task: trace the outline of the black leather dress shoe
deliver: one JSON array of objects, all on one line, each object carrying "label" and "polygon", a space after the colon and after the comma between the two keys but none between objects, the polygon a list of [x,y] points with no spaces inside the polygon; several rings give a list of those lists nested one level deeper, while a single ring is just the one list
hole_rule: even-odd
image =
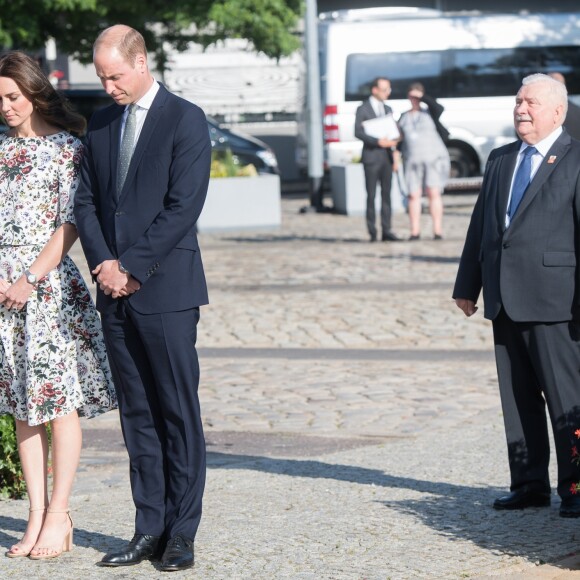
[{"label": "black leather dress shoe", "polygon": [[193,541],[190,540],[180,535],[176,535],[168,541],[166,548],[161,560],[160,567],[161,571],[174,571],[181,570],[193,567],[194,563]]},{"label": "black leather dress shoe", "polygon": [[114,567],[121,566],[129,566],[138,564],[144,560],[149,559],[153,559],[158,556],[158,552],[160,537],[147,535],[135,534],[127,546],[117,551],[106,554],[98,565]]},{"label": "black leather dress shoe", "polygon": [[387,232],[389,233],[384,233],[382,236],[382,241],[392,241],[396,242],[397,241],[401,241],[401,239],[395,234],[391,232]]},{"label": "black leather dress shoe", "polygon": [[523,509],[531,507],[545,507],[550,505],[550,492],[544,492],[525,490],[517,490],[504,496],[497,498],[494,502],[493,507],[497,510],[514,510]]},{"label": "black leather dress shoe", "polygon": [[561,517],[572,518],[576,518],[580,517],[580,497],[570,497],[562,499],[559,514]]}]

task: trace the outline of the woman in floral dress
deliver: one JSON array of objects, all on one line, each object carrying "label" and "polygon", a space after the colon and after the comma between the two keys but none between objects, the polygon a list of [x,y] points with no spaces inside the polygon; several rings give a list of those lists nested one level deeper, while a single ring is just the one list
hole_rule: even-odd
[{"label": "woman in floral dress", "polygon": [[[70,549],[72,542],[72,522],[68,510],[68,502],[79,460],[82,440],[79,416],[91,417],[116,407],[116,400],[98,316],[86,286],[76,266],[67,254],[77,237],[73,214],[73,198],[78,182],[79,165],[83,150],[81,142],[66,131],[83,132],[85,119],[71,111],[33,59],[19,52],[11,52],[0,58],[0,113],[9,130],[0,136],[0,414],[10,413],[15,417],[18,446],[30,503],[30,514],[24,537],[7,552],[8,557],[53,558]],[[53,483],[50,502],[47,485],[48,440],[45,425],[51,422]]]}]

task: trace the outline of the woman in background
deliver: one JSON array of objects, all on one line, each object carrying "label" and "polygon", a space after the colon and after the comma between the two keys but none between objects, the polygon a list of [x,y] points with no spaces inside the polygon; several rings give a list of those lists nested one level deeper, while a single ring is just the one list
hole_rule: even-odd
[{"label": "woman in background", "polygon": [[[408,194],[408,208],[411,232],[409,240],[420,240],[420,225],[423,192],[427,194],[433,225],[433,235],[435,240],[442,240],[442,224],[443,212],[442,193],[449,175],[450,161],[448,151],[439,132],[447,132],[439,122],[443,107],[432,98],[425,94],[425,89],[421,83],[414,83],[409,86],[408,97],[411,103],[411,109],[401,115],[399,122],[402,138],[400,145],[402,153],[405,177]],[[421,101],[427,105],[427,109],[421,108]]]},{"label": "woman in background", "polygon": [[[15,420],[18,448],[30,503],[28,524],[23,538],[6,552],[8,557],[53,558],[71,549],[73,524],[69,512],[68,502],[79,460],[82,440],[79,415],[90,417],[115,407],[116,399],[106,356],[99,318],[86,286],[77,268],[67,254],[77,237],[73,214],[73,204],[83,147],[68,131],[84,132],[85,119],[70,110],[34,60],[20,52],[10,52],[0,58],[0,113],[9,130],[0,136],[0,414],[12,414]],[[47,423],[51,424],[53,485],[50,499],[47,491],[48,453]]]}]

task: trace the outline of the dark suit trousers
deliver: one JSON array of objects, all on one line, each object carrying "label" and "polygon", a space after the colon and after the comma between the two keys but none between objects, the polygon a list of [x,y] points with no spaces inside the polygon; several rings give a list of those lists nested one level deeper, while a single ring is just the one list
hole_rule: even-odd
[{"label": "dark suit trousers", "polygon": [[103,314],[102,319],[106,345],[119,402],[119,409],[123,433],[130,460],[130,480],[136,511],[135,533],[159,536],[166,532],[168,539],[180,533],[193,541],[200,522],[206,469],[205,445],[198,398],[199,366],[195,348],[199,309],[148,315],[138,314],[125,300],[121,300],[116,311]]},{"label": "dark suit trousers", "polygon": [[392,167],[390,162],[386,158],[382,163],[364,164],[365,182],[367,194],[366,217],[368,233],[372,236],[377,236],[375,208],[375,200],[377,184],[380,183],[381,197],[381,226],[383,235],[391,232],[391,195]]},{"label": "dark suit trousers", "polygon": [[496,361],[508,448],[512,491],[522,487],[541,491],[550,489],[548,473],[549,453],[548,427],[545,408],[547,404],[553,431],[558,465],[558,494],[562,497],[570,497],[570,484],[580,482],[580,469],[572,461],[572,450],[578,441],[574,434],[575,430],[580,428],[580,343],[578,339],[579,326],[573,322],[544,323],[513,322],[502,309],[493,324]]}]

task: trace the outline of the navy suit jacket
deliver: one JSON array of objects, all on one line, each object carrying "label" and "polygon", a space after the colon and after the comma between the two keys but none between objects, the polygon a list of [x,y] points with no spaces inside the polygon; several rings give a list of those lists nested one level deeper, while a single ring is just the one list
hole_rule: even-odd
[{"label": "navy suit jacket", "polygon": [[521,142],[518,141],[492,151],[486,166],[482,188],[474,209],[459,267],[453,297],[476,301],[482,288],[486,318],[494,320],[503,306],[507,315],[516,322],[561,322],[580,319],[580,270],[578,266],[580,255],[580,142],[573,140],[564,129],[543,160],[507,229],[505,223],[510,186]]},{"label": "navy suit jacket", "polygon": [[[119,259],[123,265],[141,284],[141,289],[127,298],[134,309],[144,314],[181,311],[208,303],[207,288],[197,239],[195,224],[202,210],[208,188],[211,153],[211,144],[205,115],[199,107],[172,94],[161,85],[146,118],[132,157],[123,189],[117,195],[116,180],[123,106],[114,104],[94,114],[89,125],[79,187],[75,197],[75,215],[82,246],[91,270],[106,260]],[[102,313],[114,309],[119,301],[105,295],[99,288],[97,292],[97,307]]]}]

